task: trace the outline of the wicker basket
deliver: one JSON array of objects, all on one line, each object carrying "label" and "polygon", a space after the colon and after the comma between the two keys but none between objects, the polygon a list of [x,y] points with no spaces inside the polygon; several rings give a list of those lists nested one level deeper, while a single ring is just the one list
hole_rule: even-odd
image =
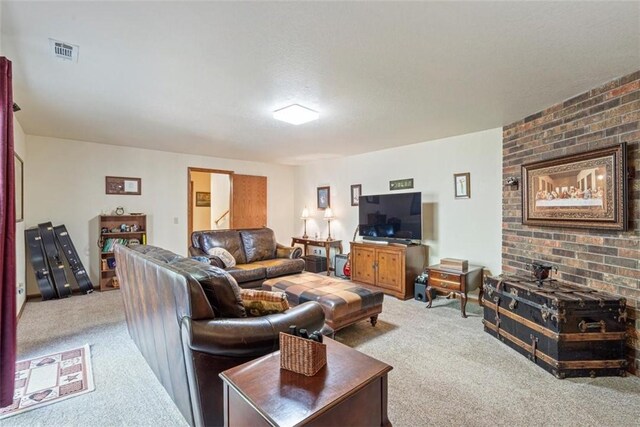
[{"label": "wicker basket", "polygon": [[326,345],[321,343],[280,332],[280,368],[302,374],[306,376],[314,376],[326,363]]}]

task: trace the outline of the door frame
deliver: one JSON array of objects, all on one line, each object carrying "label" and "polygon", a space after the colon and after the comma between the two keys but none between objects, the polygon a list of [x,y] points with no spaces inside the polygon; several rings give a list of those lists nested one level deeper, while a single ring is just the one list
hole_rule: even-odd
[{"label": "door frame", "polygon": [[188,229],[187,240],[187,246],[191,247],[191,235],[193,231],[193,202],[192,185],[191,172],[201,172],[213,174],[225,174],[229,175],[230,186],[229,199],[229,219],[230,229],[233,225],[233,179],[234,171],[193,167],[188,167],[187,176],[187,206],[188,218],[187,225]]}]

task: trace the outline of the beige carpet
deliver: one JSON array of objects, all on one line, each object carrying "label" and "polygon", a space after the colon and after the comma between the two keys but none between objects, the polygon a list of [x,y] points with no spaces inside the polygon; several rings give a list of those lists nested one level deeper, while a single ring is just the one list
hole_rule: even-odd
[{"label": "beige carpet", "polygon": [[467,303],[468,319],[461,318],[458,301],[438,298],[431,309],[425,309],[426,304],[414,300],[401,302],[391,297],[385,297],[384,308],[375,329],[363,322],[340,332],[338,340],[395,367],[389,374],[389,419],[395,426],[494,426],[499,425],[524,426],[640,426],[640,377],[559,380],[526,359],[483,331],[480,308],[474,303]]},{"label": "beige carpet", "polygon": [[[469,319],[461,319],[456,301],[437,300],[431,310],[424,309],[425,304],[415,301],[402,302],[386,296],[383,311],[375,328],[365,321],[340,331],[337,339],[395,367],[389,375],[389,418],[395,426],[490,426],[500,425],[523,426],[636,426],[640,417],[640,377],[558,380],[483,332],[478,307],[468,303]],[[3,420],[2,425],[38,426],[63,425],[92,426],[173,426],[186,424],[128,336],[119,291],[72,297],[66,300],[28,303],[19,324],[19,359],[90,343],[96,390],[88,394]]]}]

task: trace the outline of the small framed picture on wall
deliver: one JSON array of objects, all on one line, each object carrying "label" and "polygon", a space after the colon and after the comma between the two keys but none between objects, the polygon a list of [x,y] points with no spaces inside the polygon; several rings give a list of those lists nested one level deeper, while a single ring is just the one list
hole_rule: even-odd
[{"label": "small framed picture on wall", "polygon": [[457,199],[470,198],[470,173],[460,173],[458,174],[454,174],[455,194],[455,198]]},{"label": "small framed picture on wall", "polygon": [[326,209],[330,207],[330,186],[324,186],[322,187],[317,187],[317,208],[322,210]]},{"label": "small framed picture on wall", "polygon": [[354,184],[356,185],[351,185],[351,206],[359,206],[359,198],[362,192],[362,185],[360,184]]}]

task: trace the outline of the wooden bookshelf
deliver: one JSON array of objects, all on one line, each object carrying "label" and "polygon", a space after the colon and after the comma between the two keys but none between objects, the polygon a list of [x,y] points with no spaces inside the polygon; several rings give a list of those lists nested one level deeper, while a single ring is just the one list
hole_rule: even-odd
[{"label": "wooden bookshelf", "polygon": [[116,277],[115,261],[113,247],[116,243],[125,244],[129,244],[132,239],[136,239],[142,244],[147,244],[147,216],[142,215],[101,215],[99,223],[100,231],[100,237],[98,243],[100,250],[99,260],[100,272],[100,291],[114,290],[119,288]]}]

